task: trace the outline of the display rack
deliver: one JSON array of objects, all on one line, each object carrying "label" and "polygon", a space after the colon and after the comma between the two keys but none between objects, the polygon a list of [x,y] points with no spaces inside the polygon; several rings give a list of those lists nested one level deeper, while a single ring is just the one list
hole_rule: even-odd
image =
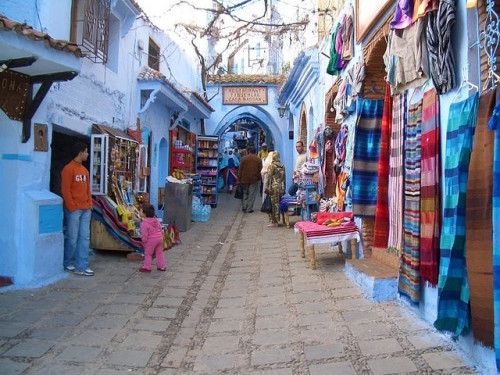
[{"label": "display rack", "polygon": [[202,203],[211,205],[212,207],[216,207],[218,202],[217,182],[218,178],[219,154],[219,136],[197,136],[196,163],[197,172],[201,175],[201,195]]},{"label": "display rack", "polygon": [[182,140],[179,138],[180,134],[178,130],[173,130],[171,133],[171,143],[172,147],[170,153],[170,175],[178,175],[175,171],[179,171],[183,174],[193,173],[195,169],[194,150],[194,139],[195,135],[192,133],[184,132]]},{"label": "display rack", "polygon": [[107,195],[108,191],[108,146],[109,140],[108,135],[102,134],[97,135],[92,133],[91,138],[91,162],[90,166],[91,190],[91,194],[96,195]]}]

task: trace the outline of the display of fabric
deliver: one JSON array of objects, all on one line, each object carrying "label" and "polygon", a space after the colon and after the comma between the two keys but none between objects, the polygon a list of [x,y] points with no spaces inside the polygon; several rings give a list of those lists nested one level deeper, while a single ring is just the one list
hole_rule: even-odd
[{"label": "display of fabric", "polygon": [[111,236],[124,245],[136,251],[144,253],[144,251],[140,237],[134,237],[130,235],[127,225],[121,222],[120,220],[114,204],[108,196],[92,196],[93,209],[92,212],[92,217],[104,224],[105,228]]},{"label": "display of fabric", "polygon": [[422,86],[428,80],[429,74],[429,69],[427,57],[427,52],[425,26],[425,20],[419,19],[412,25],[403,30],[391,30],[389,34],[386,50],[383,57],[387,74],[387,80],[391,85],[393,93],[403,92],[409,88],[414,88]]},{"label": "display of fabric", "polygon": [[467,190],[466,213],[466,247],[467,253],[466,262],[470,289],[471,317],[474,339],[489,347],[493,347],[494,343],[493,334],[494,330],[493,273],[493,246],[491,238],[492,230],[493,157],[494,153],[494,136],[488,128],[488,121],[492,115],[496,99],[495,89],[482,94],[479,100],[477,121],[470,163]]},{"label": "display of fabric", "polygon": [[469,163],[477,117],[478,99],[477,92],[465,100],[451,104],[447,128],[445,164],[444,197],[444,212],[440,243],[440,253],[441,251],[438,284],[438,308],[437,319],[434,324],[437,329],[451,332],[455,338],[468,332],[470,328],[469,289],[465,257],[465,208]]},{"label": "display of fabric", "polygon": [[409,27],[413,22],[413,15],[414,5],[413,0],[398,0],[397,3],[394,17],[390,24],[391,29],[403,29]]},{"label": "display of fabric", "polygon": [[377,193],[378,169],[379,154],[380,148],[381,128],[384,100],[378,100],[358,99],[358,115],[355,135],[352,176],[351,186],[352,192],[353,211],[356,216],[367,217],[375,217],[375,210]]},{"label": "display of fabric", "polygon": [[337,75],[341,72],[340,71],[336,66],[337,60],[339,56],[339,54],[336,49],[336,40],[339,28],[340,28],[340,24],[337,24],[332,34],[331,40],[330,51],[330,56],[329,63],[327,67],[326,72],[331,75]]},{"label": "display of fabric", "polygon": [[351,11],[345,15],[343,24],[344,26],[342,30],[342,51],[341,56],[343,60],[347,61],[352,59],[354,55],[354,21],[353,10],[351,7]]},{"label": "display of fabric", "polygon": [[[500,111],[497,111],[497,114],[494,114],[488,124],[489,129],[495,131],[493,173],[492,221],[493,235],[492,234],[493,250],[493,268],[494,290],[494,322],[495,354],[497,371],[500,370],[500,130],[497,115]],[[499,99],[494,109],[500,109],[500,101]]]},{"label": "display of fabric", "polygon": [[403,219],[403,142],[406,109],[405,104],[406,102],[404,93],[393,97],[393,111],[391,135],[391,143],[390,147],[388,191],[392,192],[388,196],[389,226],[388,249],[389,252],[399,256],[402,247]]},{"label": "display of fabric", "polygon": [[413,17],[413,21],[415,21],[419,18],[421,18],[425,16],[428,12],[437,10],[439,5],[439,0],[415,0],[414,4]]},{"label": "display of fabric", "polygon": [[440,200],[441,200],[440,185],[440,175],[441,171],[440,154],[439,99],[435,90],[432,89],[424,93],[422,108],[422,149],[421,172],[420,240],[420,274],[422,281],[428,282],[433,286],[437,285],[438,277],[439,255],[439,241],[441,221]]},{"label": "display of fabric", "polygon": [[387,247],[389,231],[388,193],[389,164],[390,150],[390,145],[392,126],[393,99],[390,93],[390,85],[386,84],[383,113],[382,118],[380,151],[378,173],[378,182],[377,201],[376,206],[373,245],[374,248],[381,248],[385,250]]},{"label": "display of fabric", "polygon": [[430,73],[433,82],[438,94],[443,94],[454,88],[456,84],[455,71],[455,65],[451,37],[452,29],[456,20],[456,6],[454,0],[441,0],[437,11],[428,12],[426,32],[426,40],[430,66]]},{"label": "display of fabric", "polygon": [[418,303],[420,299],[420,274],[419,270],[420,264],[420,208],[421,162],[421,132],[422,110],[422,100],[416,103],[408,105],[408,118],[407,125],[405,129],[404,186],[404,207],[403,230],[403,247],[401,253],[400,265],[398,283],[398,289],[399,293],[408,296],[412,302]]}]

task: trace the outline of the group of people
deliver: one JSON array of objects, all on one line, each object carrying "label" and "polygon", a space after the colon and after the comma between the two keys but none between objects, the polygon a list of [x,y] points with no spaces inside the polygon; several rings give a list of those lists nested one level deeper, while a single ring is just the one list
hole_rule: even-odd
[{"label": "group of people", "polygon": [[[242,211],[246,213],[252,213],[257,191],[261,185],[263,189],[262,202],[269,196],[271,201],[271,211],[269,214],[269,227],[275,227],[279,225],[280,216],[279,207],[280,201],[286,190],[286,177],[285,168],[280,159],[280,155],[278,151],[267,151],[267,145],[263,144],[258,156],[255,154],[256,150],[252,145],[248,149],[249,155],[242,158],[240,164],[238,172],[238,179],[242,186],[243,190]],[[294,170],[295,174],[306,160],[306,156],[303,143],[299,140],[296,144],[296,149],[299,155]],[[290,195],[294,195],[296,190],[293,184],[289,191]]]},{"label": "group of people", "polygon": [[[84,143],[75,143],[72,149],[72,159],[63,169],[61,173],[61,187],[63,200],[65,228],[63,268],[67,271],[84,276],[94,276],[94,271],[89,268],[90,223],[92,206],[92,199],[90,191],[90,178],[88,169],[82,164],[87,161],[89,155],[88,148]],[[230,150],[226,162],[225,182],[230,192],[236,184],[241,183],[243,192],[242,211],[246,213],[252,213],[257,193],[262,187],[262,202],[268,194],[272,204],[272,210],[269,214],[270,227],[278,226],[280,217],[279,208],[280,201],[285,192],[285,166],[281,163],[279,152],[267,150],[267,146],[264,142],[258,155],[254,145],[248,147],[248,155],[243,156],[241,162]],[[148,204],[142,206],[143,219],[141,225],[142,240],[145,248],[145,256],[143,265],[139,270],[143,272],[150,272],[153,254],[156,258],[157,268],[160,272],[166,270],[163,252],[163,235],[161,225],[157,219],[152,205]],[[294,173],[299,170],[306,158],[303,144],[300,140],[296,145],[296,149],[299,155],[295,165]],[[293,193],[293,185],[288,192]]]}]

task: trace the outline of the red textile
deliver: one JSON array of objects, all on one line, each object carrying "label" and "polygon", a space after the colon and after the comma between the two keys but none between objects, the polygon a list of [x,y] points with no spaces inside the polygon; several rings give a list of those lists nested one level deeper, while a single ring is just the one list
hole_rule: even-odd
[{"label": "red textile", "polygon": [[337,219],[348,218],[352,220],[353,218],[353,213],[351,212],[318,212],[316,215],[316,223],[321,225],[326,221],[329,219]]},{"label": "red textile", "polygon": [[319,237],[329,235],[345,234],[348,233],[358,232],[358,229],[354,221],[351,221],[336,227],[330,227],[323,225],[318,224],[310,221],[302,221],[295,223],[294,227],[298,229],[309,237]]},{"label": "red textile", "polygon": [[439,178],[441,170],[440,163],[440,143],[439,136],[440,132],[439,121],[439,100],[436,91],[433,89],[426,92],[423,97],[422,110],[421,151],[421,174],[420,245],[420,275],[422,281],[427,281],[433,286],[437,285],[440,247],[440,228],[441,224],[440,211],[440,182]]},{"label": "red textile", "polygon": [[392,116],[393,100],[390,91],[390,86],[387,82],[386,87],[383,112],[382,117],[381,138],[378,173],[378,182],[377,199],[375,215],[375,223],[374,230],[373,247],[386,249],[388,244],[389,228],[388,193],[389,166],[390,148],[390,144],[392,128]]}]

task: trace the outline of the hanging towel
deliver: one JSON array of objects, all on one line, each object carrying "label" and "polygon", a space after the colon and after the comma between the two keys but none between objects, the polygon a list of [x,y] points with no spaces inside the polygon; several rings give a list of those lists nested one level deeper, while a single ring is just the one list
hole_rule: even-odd
[{"label": "hanging towel", "polygon": [[406,111],[405,106],[405,94],[400,94],[393,97],[393,116],[391,134],[391,147],[389,163],[389,173],[388,190],[392,193],[388,195],[389,215],[389,229],[388,248],[389,252],[399,256],[402,248],[403,216],[403,144],[405,116]]},{"label": "hanging towel", "polygon": [[376,204],[377,190],[378,165],[380,145],[382,116],[384,100],[377,100],[359,99],[358,115],[354,143],[354,152],[352,178],[351,182],[352,194],[353,211],[356,216],[369,217],[374,217]]},{"label": "hanging towel", "polygon": [[381,141],[378,172],[378,187],[374,231],[373,248],[381,248],[385,250],[387,248],[389,231],[388,193],[389,164],[392,121],[393,101],[390,90],[390,86],[387,82],[386,87],[381,129]]},{"label": "hanging towel", "polygon": [[420,274],[419,270],[420,262],[420,190],[421,168],[421,131],[422,109],[422,100],[417,103],[409,105],[408,114],[408,122],[405,129],[404,188],[404,207],[403,230],[403,249],[402,247],[398,284],[398,291],[410,298],[412,302],[418,303],[420,299]]},{"label": "hanging towel", "polygon": [[469,286],[465,261],[465,208],[469,163],[477,117],[478,99],[478,92],[463,101],[453,103],[450,107],[450,112],[448,120],[446,143],[444,193],[444,211],[443,222],[440,240],[440,250],[441,254],[438,283],[438,314],[434,326],[439,330],[451,332],[454,338],[466,333],[470,330]]},{"label": "hanging towel", "polygon": [[439,240],[441,221],[440,200],[441,202],[440,185],[440,175],[441,171],[440,160],[440,138],[439,115],[439,99],[435,90],[431,89],[425,93],[423,98],[422,119],[422,150],[421,173],[421,204],[420,215],[421,219],[420,230],[420,275],[423,282],[427,281],[433,286],[437,285],[438,277],[439,255]]},{"label": "hanging towel", "polygon": [[339,70],[336,66],[337,61],[339,57],[339,55],[336,49],[336,41],[337,35],[340,25],[341,24],[337,24],[337,25],[333,32],[331,40],[330,53],[330,57],[329,64],[328,64],[326,72],[331,75],[337,75],[339,74]]}]

